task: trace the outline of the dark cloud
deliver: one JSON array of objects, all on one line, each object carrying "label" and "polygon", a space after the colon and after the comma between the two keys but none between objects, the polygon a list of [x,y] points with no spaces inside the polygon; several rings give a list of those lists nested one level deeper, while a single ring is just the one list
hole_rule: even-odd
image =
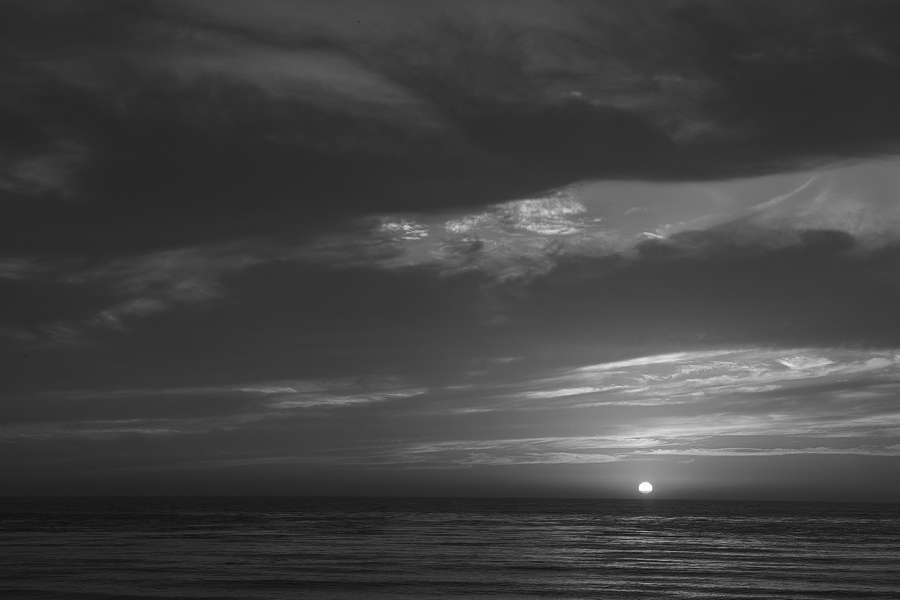
[{"label": "dark cloud", "polygon": [[899,99],[894,6],[887,2],[832,3],[586,3],[412,4],[387,16],[363,3],[293,5],[276,1],[251,7],[229,3],[61,3],[42,5],[14,2],[3,5],[7,30],[3,78],[17,92],[5,96],[1,116],[8,124],[1,189],[18,218],[4,221],[5,248],[43,252],[62,249],[98,253],[271,231],[275,228],[300,229],[322,219],[392,210],[423,210],[501,201],[579,180],[598,177],[711,178],[791,168],[815,162],[884,152],[894,147],[900,129],[893,108]]},{"label": "dark cloud", "polygon": [[[571,260],[530,286],[521,319],[541,324],[540,335],[588,341],[593,337],[629,343],[660,344],[664,339],[669,348],[715,343],[810,344],[861,344],[896,345],[900,334],[889,315],[900,291],[893,276],[900,256],[895,246],[872,253],[860,251],[852,237],[840,232],[807,232],[798,241],[783,245],[779,239],[774,247],[756,242],[743,243],[727,230],[682,234],[669,241],[648,241],[638,247],[639,257]],[[554,317],[541,322],[541,313],[552,308]]]}]

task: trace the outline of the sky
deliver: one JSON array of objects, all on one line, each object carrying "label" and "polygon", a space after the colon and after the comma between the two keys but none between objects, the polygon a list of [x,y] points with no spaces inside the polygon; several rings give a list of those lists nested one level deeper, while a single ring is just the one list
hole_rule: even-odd
[{"label": "sky", "polygon": [[900,5],[890,1],[417,1],[200,0],[121,2],[8,0],[0,5],[0,128],[0,474],[3,494],[232,494],[634,497],[637,482],[651,480],[659,497],[900,501],[900,155]]}]

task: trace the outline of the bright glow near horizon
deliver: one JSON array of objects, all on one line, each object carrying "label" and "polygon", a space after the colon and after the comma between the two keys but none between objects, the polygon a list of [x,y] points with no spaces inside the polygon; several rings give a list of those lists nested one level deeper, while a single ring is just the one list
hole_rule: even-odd
[{"label": "bright glow near horizon", "polygon": [[652,493],[653,489],[653,485],[647,481],[642,481],[638,486],[638,491],[642,494],[646,495]]}]

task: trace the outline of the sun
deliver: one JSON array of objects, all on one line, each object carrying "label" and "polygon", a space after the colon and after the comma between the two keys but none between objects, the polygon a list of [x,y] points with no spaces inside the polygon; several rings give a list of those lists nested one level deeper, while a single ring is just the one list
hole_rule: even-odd
[{"label": "sun", "polygon": [[653,492],[653,485],[648,481],[642,481],[638,486],[638,491],[642,494],[647,495]]}]

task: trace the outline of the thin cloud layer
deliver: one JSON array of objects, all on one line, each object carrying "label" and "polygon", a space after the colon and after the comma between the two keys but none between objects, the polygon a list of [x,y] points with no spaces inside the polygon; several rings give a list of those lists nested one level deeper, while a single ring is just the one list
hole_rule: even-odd
[{"label": "thin cloud layer", "polygon": [[320,415],[343,408],[415,398],[426,393],[426,388],[410,386],[397,378],[384,377],[373,380],[298,380],[166,388],[58,390],[44,392],[28,398],[14,399],[4,411],[6,423],[0,429],[0,439],[7,441],[23,440],[86,439],[109,440],[130,436],[208,435],[217,432],[237,431],[291,418],[304,409],[313,409]]},{"label": "thin cloud layer", "polygon": [[650,459],[657,456],[710,457],[838,454],[851,455],[890,456],[900,455],[900,415],[892,399],[900,387],[900,353],[833,349],[795,349],[773,350],[754,348],[659,355],[576,368],[548,377],[466,390],[459,398],[464,407],[449,409],[448,413],[484,419],[487,412],[504,412],[520,431],[528,421],[510,415],[520,411],[546,411],[538,420],[541,429],[595,430],[595,435],[457,440],[418,444],[382,451],[377,460],[438,466],[593,463]]},{"label": "thin cloud layer", "polygon": [[[337,427],[350,410],[357,419],[378,410],[385,425],[396,419],[397,425],[357,430],[351,439],[336,443],[327,436],[315,436],[305,442],[307,452],[327,464],[398,465],[438,468],[480,465],[583,464],[646,460],[661,456],[692,457],[770,456],[799,454],[890,456],[900,455],[900,414],[893,400],[900,387],[900,351],[796,348],[786,349],[745,348],[656,355],[577,367],[509,383],[502,374],[469,386],[416,387],[402,381],[286,381],[163,389],[67,391],[43,396],[43,402],[79,405],[69,421],[49,420],[36,413],[3,426],[3,440],[36,442],[79,438],[100,442],[136,436],[191,436],[201,448],[219,436],[277,436],[293,428],[309,433],[302,415],[313,414],[319,428]],[[441,440],[414,441],[438,427]],[[175,401],[183,415],[165,415]],[[459,438],[467,432],[478,432],[479,438]],[[539,431],[556,431],[557,435],[539,435]],[[77,417],[91,412],[89,420]]]}]

